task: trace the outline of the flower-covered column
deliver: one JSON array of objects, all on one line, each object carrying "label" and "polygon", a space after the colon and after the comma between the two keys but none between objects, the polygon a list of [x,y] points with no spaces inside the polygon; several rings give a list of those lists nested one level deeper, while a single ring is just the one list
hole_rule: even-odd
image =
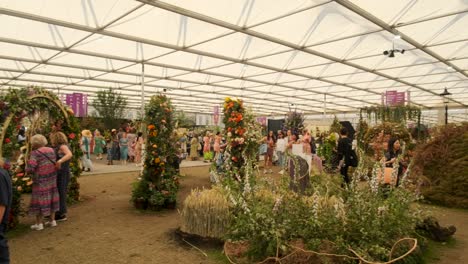
[{"label": "flower-covered column", "polygon": [[175,163],[180,161],[176,155],[174,144],[175,144],[174,134],[173,109],[169,98],[164,95],[152,96],[150,103],[146,106],[146,112],[147,134],[144,165],[139,181],[134,185],[132,199],[135,205],[139,209],[143,209],[158,210],[164,207],[169,208],[174,207],[176,202],[176,197],[179,186],[178,176],[175,167]]}]

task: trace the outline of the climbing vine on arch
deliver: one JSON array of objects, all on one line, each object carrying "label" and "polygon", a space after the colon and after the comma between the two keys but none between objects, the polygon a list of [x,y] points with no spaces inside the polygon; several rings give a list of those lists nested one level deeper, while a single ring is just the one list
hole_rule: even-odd
[{"label": "climbing vine on arch", "polygon": [[[32,182],[31,177],[23,173],[30,146],[27,139],[24,143],[18,142],[17,136],[23,123],[29,123],[31,129],[27,130],[27,138],[36,133],[40,133],[46,136],[54,129],[63,132],[67,135],[73,155],[71,162],[71,175],[68,196],[70,202],[79,200],[79,184],[77,180],[81,172],[78,161],[82,154],[79,145],[79,124],[72,110],[62,104],[58,97],[51,92],[37,87],[28,87],[30,88],[10,89],[0,95],[0,158],[5,159],[5,167],[9,172],[12,178],[14,195],[9,222],[10,227],[14,227],[18,222],[18,217],[21,213],[20,197],[22,193],[31,191],[31,186]],[[25,159],[20,158],[24,152]]]}]

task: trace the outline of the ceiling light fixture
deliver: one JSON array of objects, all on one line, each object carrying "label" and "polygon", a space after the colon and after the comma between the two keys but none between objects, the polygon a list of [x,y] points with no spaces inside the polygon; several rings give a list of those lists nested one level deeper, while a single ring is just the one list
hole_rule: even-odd
[{"label": "ceiling light fixture", "polygon": [[387,56],[392,58],[395,57],[395,53],[399,53],[404,54],[405,52],[405,50],[403,49],[395,49],[394,44],[393,42],[392,44],[392,48],[391,50],[387,50],[383,51],[383,55]]}]

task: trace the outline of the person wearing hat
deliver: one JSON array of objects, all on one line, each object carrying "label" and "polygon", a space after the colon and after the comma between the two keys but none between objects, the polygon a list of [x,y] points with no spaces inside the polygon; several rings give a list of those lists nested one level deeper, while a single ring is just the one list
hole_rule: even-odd
[{"label": "person wearing hat", "polygon": [[92,165],[91,158],[90,160],[91,149],[90,145],[92,137],[92,134],[90,130],[83,130],[81,134],[82,135],[81,142],[81,148],[84,154],[81,158],[82,164],[82,170],[85,171],[91,171]]}]

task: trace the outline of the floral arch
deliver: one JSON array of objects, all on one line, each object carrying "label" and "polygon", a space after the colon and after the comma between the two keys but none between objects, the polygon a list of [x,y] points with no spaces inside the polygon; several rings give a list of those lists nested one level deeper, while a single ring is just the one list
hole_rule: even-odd
[{"label": "floral arch", "polygon": [[[68,195],[69,202],[79,201],[79,186],[77,179],[81,173],[78,160],[82,154],[80,150],[78,137],[80,130],[77,118],[75,118],[73,111],[62,103],[56,95],[49,91],[35,87],[15,89],[10,89],[5,93],[0,96],[0,158],[5,159],[5,167],[9,172],[12,178],[14,195],[13,196],[12,210],[10,216],[10,227],[14,227],[18,222],[18,217],[21,213],[20,197],[22,193],[30,192],[32,181],[30,176],[23,174],[24,169],[30,149],[29,138],[35,133],[39,133],[47,135],[54,130],[63,132],[67,135],[73,155],[71,163],[71,176]],[[18,142],[18,134],[23,124],[28,124],[25,143]]]}]

